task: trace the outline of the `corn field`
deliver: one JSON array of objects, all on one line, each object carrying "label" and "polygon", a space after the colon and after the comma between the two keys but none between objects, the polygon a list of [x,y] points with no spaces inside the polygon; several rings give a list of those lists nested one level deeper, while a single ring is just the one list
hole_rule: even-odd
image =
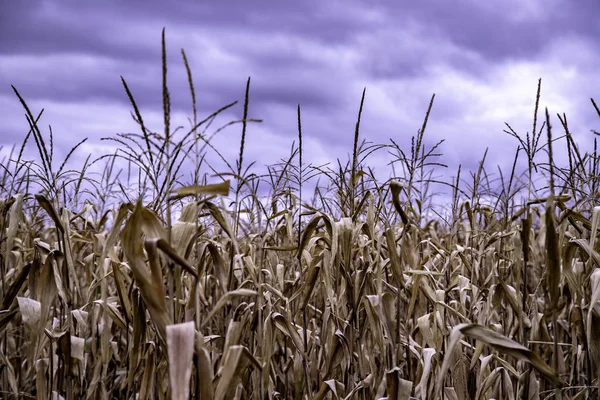
[{"label": "corn field", "polygon": [[[164,132],[152,132],[145,124],[125,77],[120,77],[140,132],[103,138],[118,150],[86,161],[75,171],[68,162],[84,141],[74,146],[61,163],[54,160],[53,135],[41,133],[36,116],[14,86],[15,98],[22,103],[30,129],[20,147],[15,146],[2,163],[0,170],[0,385],[2,398],[77,399],[314,399],[597,399],[600,382],[600,207],[596,206],[599,180],[597,148],[583,150],[574,140],[565,115],[556,115],[561,131],[552,127],[549,111],[540,115],[541,79],[533,102],[533,130],[520,135],[507,124],[505,132],[517,141],[512,169],[494,178],[486,172],[484,154],[478,169],[465,178],[459,166],[450,183],[435,178],[434,170],[443,168],[440,142],[428,148],[425,132],[434,103],[433,95],[421,127],[405,149],[397,143],[373,144],[360,137],[360,120],[367,92],[362,93],[350,159],[344,164],[315,166],[304,162],[301,108],[297,110],[298,137],[287,158],[257,175],[244,157],[245,140],[252,140],[248,126],[262,121],[249,118],[250,82],[248,78],[241,118],[225,125],[241,127],[239,157],[231,165],[210,142],[209,128],[217,116],[237,103],[228,104],[201,121],[197,116],[195,86],[184,50],[181,55],[188,72],[193,114],[188,131],[173,131],[171,124],[164,30],[162,40]],[[386,150],[403,171],[382,182],[368,166],[369,157]],[[438,186],[450,191],[445,211],[432,206]],[[205,160],[208,153],[221,157],[227,169],[219,172]],[[568,156],[567,166],[554,161],[559,145]],[[27,145],[37,150],[36,160],[25,160]]]}]

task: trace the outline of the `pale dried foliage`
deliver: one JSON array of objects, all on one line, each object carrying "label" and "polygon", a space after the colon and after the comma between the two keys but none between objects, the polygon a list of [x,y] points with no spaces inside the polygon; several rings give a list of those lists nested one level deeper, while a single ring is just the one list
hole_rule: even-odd
[{"label": "pale dried foliage", "polygon": [[[120,151],[108,157],[102,178],[95,180],[85,175],[88,160],[79,173],[52,166],[52,139],[48,147],[23,99],[41,163],[23,161],[23,150],[9,158],[1,172],[0,233],[1,244],[0,383],[3,398],[246,399],[495,399],[597,398],[600,372],[600,242],[596,240],[600,214],[596,206],[597,166],[596,150],[581,155],[562,116],[569,159],[568,167],[558,167],[550,155],[547,163],[537,163],[538,140],[544,127],[523,138],[509,129],[527,155],[527,173],[517,174],[518,151],[509,179],[500,170],[500,189],[495,191],[482,163],[469,184],[455,177],[450,213],[428,218],[429,186],[435,182],[430,169],[443,165],[431,160],[440,142],[427,152],[423,138],[431,103],[424,123],[406,155],[396,143],[379,147],[358,142],[364,92],[355,133],[352,159],[345,167],[305,166],[302,161],[302,132],[298,107],[299,148],[262,178],[251,174],[242,159],[248,119],[248,81],[245,100],[239,160],[227,173],[218,173],[209,185],[199,174],[205,149],[216,151],[199,127],[216,116],[197,123],[193,84],[194,115],[190,132],[176,141],[170,130],[166,66],[164,59],[165,136],[148,131],[125,82],[142,134],[116,136]],[[405,174],[380,185],[365,165],[368,154],[385,148],[395,155]],[[302,185],[314,177],[330,178],[330,186],[318,186],[311,201],[302,198]],[[126,159],[138,181],[121,180],[113,170],[116,158]],[[197,170],[185,185],[179,172],[184,159],[195,159]],[[535,189],[534,171],[540,168],[550,189]],[[236,184],[231,207],[225,207],[219,196],[230,196],[230,180]],[[259,185],[271,185],[266,207],[259,197]],[[552,141],[546,113],[547,144]],[[518,203],[523,194],[531,201]]]}]

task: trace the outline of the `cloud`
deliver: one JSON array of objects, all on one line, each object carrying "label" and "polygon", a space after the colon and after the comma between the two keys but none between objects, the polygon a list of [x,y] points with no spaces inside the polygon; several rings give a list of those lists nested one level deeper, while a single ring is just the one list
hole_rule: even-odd
[{"label": "cloud", "polygon": [[[320,164],[340,157],[344,161],[351,152],[362,89],[367,88],[361,124],[361,138],[377,143],[389,143],[389,137],[408,150],[411,137],[421,128],[432,94],[436,95],[425,136],[427,149],[444,138],[441,160],[451,167],[441,174],[451,177],[460,163],[467,170],[475,170],[486,148],[490,148],[486,164],[493,173],[497,164],[505,171],[511,165],[517,142],[504,132],[506,121],[522,136],[531,131],[538,77],[543,79],[540,119],[548,106],[556,136],[562,130],[556,114],[566,112],[573,135],[587,148],[593,143],[590,129],[598,129],[597,116],[589,100],[600,82],[594,67],[598,63],[600,26],[593,20],[600,7],[589,2],[567,7],[566,0],[538,1],[482,2],[466,0],[451,3],[379,2],[368,5],[357,1],[253,2],[252,8],[240,2],[205,3],[183,2],[176,5],[159,1],[50,2],[35,0],[27,2],[5,2],[0,5],[0,105],[5,112],[0,141],[5,147],[21,141],[29,129],[22,108],[9,85],[14,85],[36,113],[45,108],[41,127],[53,126],[57,151],[64,154],[85,135],[90,139],[75,161],[85,159],[85,150],[110,151],[100,139],[121,132],[140,132],[129,116],[132,108],[119,76],[126,81],[150,129],[162,132],[161,29],[166,26],[168,61],[168,82],[173,113],[172,127],[189,125],[192,109],[189,85],[180,50],[184,47],[193,72],[199,119],[237,99],[238,104],[219,119],[219,124],[241,118],[245,84],[251,76],[249,116],[265,122],[249,126],[245,161],[257,161],[257,168],[288,156],[292,141],[297,140],[297,105],[301,104],[306,163]],[[240,125],[235,125],[216,135],[214,143],[233,165],[239,149]],[[387,179],[393,157],[382,150],[368,161]],[[213,154],[211,161],[224,168]]]}]

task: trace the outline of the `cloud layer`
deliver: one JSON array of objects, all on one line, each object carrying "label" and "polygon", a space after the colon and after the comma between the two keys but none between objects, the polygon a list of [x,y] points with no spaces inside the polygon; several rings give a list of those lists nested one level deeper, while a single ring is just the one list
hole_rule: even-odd
[{"label": "cloud layer", "polygon": [[[486,164],[493,173],[497,164],[505,171],[510,168],[518,142],[503,132],[507,121],[520,135],[531,131],[537,80],[542,77],[541,111],[548,106],[557,136],[561,130],[556,113],[567,113],[571,130],[582,147],[590,148],[599,121],[589,99],[598,95],[600,80],[598,73],[600,25],[595,22],[600,6],[592,1],[579,2],[575,8],[565,0],[537,1],[381,2],[369,3],[354,1],[252,2],[252,8],[241,2],[225,1],[216,3],[147,1],[60,2],[33,0],[1,3],[0,8],[0,107],[3,118],[0,141],[5,148],[21,142],[29,129],[22,108],[9,85],[14,85],[35,113],[45,109],[41,124],[45,133],[52,124],[57,152],[64,156],[83,136],[90,139],[77,157],[84,159],[89,152],[109,152],[113,149],[99,138],[140,130],[130,118],[131,106],[119,78],[123,75],[134,95],[148,126],[159,133],[162,129],[160,33],[166,27],[173,126],[190,126],[191,98],[180,51],[184,47],[193,70],[200,118],[237,99],[239,104],[219,118],[220,124],[241,118],[246,79],[251,76],[250,117],[263,119],[263,124],[250,124],[245,159],[265,166],[287,156],[297,135],[296,107],[301,104],[306,163],[320,164],[347,156],[352,150],[353,135],[362,89],[367,88],[361,136],[374,143],[389,143],[390,138],[406,148],[422,124],[432,94],[435,100],[426,135],[427,148],[444,138],[442,161],[450,168],[439,173],[446,177],[453,176],[459,163],[467,170],[475,170],[486,148],[490,149]],[[233,165],[239,151],[240,127],[236,124],[216,136],[214,144]],[[385,151],[368,161],[386,179],[391,171]]]}]

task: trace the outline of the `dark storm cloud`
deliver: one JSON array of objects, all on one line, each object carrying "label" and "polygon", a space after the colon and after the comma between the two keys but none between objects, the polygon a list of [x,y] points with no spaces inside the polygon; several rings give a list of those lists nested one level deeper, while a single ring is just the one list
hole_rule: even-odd
[{"label": "dark storm cloud", "polygon": [[[86,50],[91,53],[95,52],[139,60],[151,57],[155,45],[146,37],[127,37],[135,31],[127,29],[138,25],[182,27],[220,31],[224,29],[251,32],[277,32],[283,34],[300,33],[305,37],[316,37],[330,44],[349,38],[358,29],[365,29],[365,23],[358,18],[345,18],[346,13],[342,2],[339,9],[331,5],[326,7],[315,1],[295,2],[254,1],[251,8],[244,3],[222,2],[218,6],[197,2],[179,2],[175,4],[162,1],[109,1],[95,2],[31,0],[15,2],[4,2],[1,6],[0,48],[2,53],[21,54],[34,52],[38,54]],[[135,42],[135,47],[127,46]]]},{"label": "dark storm cloud", "polygon": [[484,2],[464,0],[452,2],[388,2],[386,7],[390,14],[401,18],[399,24],[408,21],[417,21],[423,27],[423,31],[432,35],[448,39],[461,48],[472,50],[492,60],[501,60],[507,58],[532,58],[550,41],[559,34],[573,34],[592,38],[600,34],[600,26],[597,22],[597,18],[600,13],[600,3],[592,1],[584,1],[577,4],[564,0],[542,2],[513,0],[504,2]]},{"label": "dark storm cloud", "polygon": [[113,12],[119,13],[118,9],[98,10],[92,3],[72,2],[60,2],[40,0],[4,2],[0,6],[0,54],[14,54],[43,55],[70,52],[84,52],[90,55],[97,55],[119,57],[126,59],[138,60],[147,57],[154,52],[153,43],[149,42],[138,41],[136,47],[128,46],[128,41],[126,37],[119,41],[110,41],[115,26]]},{"label": "dark storm cloud", "polygon": [[[14,57],[31,56],[26,62],[39,68],[19,75],[4,73],[0,81],[4,89],[10,82],[26,93],[35,91],[39,99],[50,97],[56,101],[95,100],[127,102],[118,76],[123,75],[131,87],[140,107],[161,105],[160,80],[160,25],[183,27],[198,27],[197,36],[209,36],[213,27],[217,30],[210,39],[225,50],[229,49],[245,60],[244,66],[253,67],[255,79],[265,81],[265,86],[254,89],[253,97],[260,104],[284,102],[291,105],[299,103],[324,109],[333,99],[318,82],[319,69],[290,52],[275,52],[268,48],[261,50],[259,40],[243,46],[225,42],[221,33],[239,26],[249,35],[253,32],[276,30],[281,36],[293,28],[306,34],[325,35],[321,40],[333,39],[332,34],[344,29],[343,18],[334,19],[340,24],[331,28],[318,29],[313,20],[301,15],[293,7],[283,10],[271,7],[269,13],[224,7],[220,8],[209,7],[183,2],[176,8],[161,2],[145,4],[142,8],[137,2],[118,2],[88,3],[33,1],[4,5],[2,26],[0,30],[0,53]],[[243,90],[239,77],[233,76],[216,80],[210,79],[211,61],[202,57],[201,47],[197,53],[188,53],[193,70],[201,72],[194,77],[203,96],[197,96],[201,107],[215,107],[239,98]],[[186,47],[186,37],[176,41],[171,38],[167,29],[167,44],[169,55],[170,86],[172,93],[187,92],[187,96],[172,96],[174,109],[189,109],[189,89],[184,79],[172,79],[173,72],[181,77],[185,76],[178,50]],[[71,61],[77,55],[100,59],[96,68],[84,67]],[[283,18],[276,18],[278,11],[292,17],[282,25]],[[311,82],[302,82],[308,71],[312,75]],[[238,75],[249,75],[247,70],[239,69]],[[244,25],[251,22],[258,24],[254,27]],[[47,56],[56,56],[50,64]],[[192,40],[194,32],[188,29]],[[47,69],[43,75],[39,69]],[[209,105],[204,99],[212,99]],[[208,75],[208,81],[202,78]]]}]

